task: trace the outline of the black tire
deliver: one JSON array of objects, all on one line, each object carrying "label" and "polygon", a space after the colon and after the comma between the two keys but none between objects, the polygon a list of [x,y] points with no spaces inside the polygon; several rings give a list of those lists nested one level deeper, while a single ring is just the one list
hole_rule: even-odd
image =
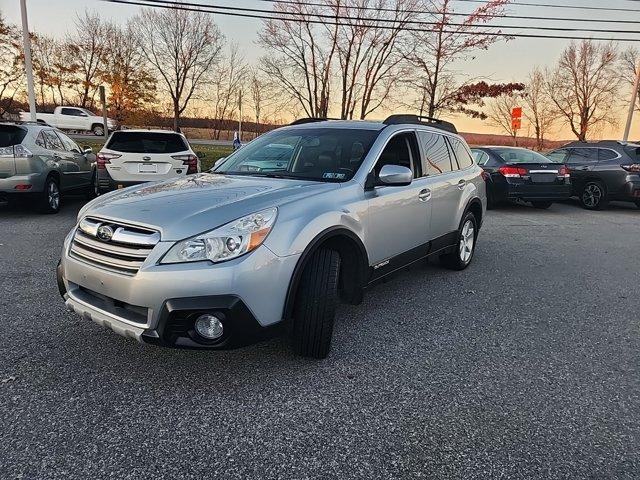
[{"label": "black tire", "polygon": [[100,124],[96,124],[92,126],[92,131],[95,136],[104,136],[104,126]]},{"label": "black tire", "polygon": [[533,201],[531,202],[534,208],[539,209],[546,209],[550,208],[553,203],[554,202],[544,201]]},{"label": "black tire", "polygon": [[338,300],[338,284],[340,265],[340,257],[337,251],[327,249],[320,249],[312,255],[303,272],[296,295],[294,307],[294,321],[292,335],[294,352],[302,356],[320,359],[326,358],[330,350],[336,307]]},{"label": "black tire", "polygon": [[579,200],[582,207],[588,210],[599,210],[605,207],[607,203],[606,189],[602,182],[594,180],[586,182],[579,195]]},{"label": "black tire", "polygon": [[40,195],[39,202],[39,208],[42,213],[49,214],[53,214],[58,213],[60,209],[61,199],[60,189],[58,180],[53,176],[48,176],[45,182],[43,191]]},{"label": "black tire", "polygon": [[[457,239],[454,250],[451,252],[440,256],[440,261],[444,267],[454,270],[464,270],[469,266],[473,258],[475,252],[476,242],[478,234],[478,224],[475,215],[471,212],[467,212],[460,223],[457,235]],[[466,229],[469,223],[473,228],[472,232]],[[470,246],[470,251],[468,248],[470,239],[472,239]]]},{"label": "black tire", "polygon": [[640,200],[636,200],[635,203],[635,204],[639,209],[640,207]]},{"label": "black tire", "polygon": [[91,180],[88,188],[86,194],[86,198],[87,200],[91,200],[95,198],[99,195],[99,193],[97,185],[97,171],[94,169],[92,173]]}]

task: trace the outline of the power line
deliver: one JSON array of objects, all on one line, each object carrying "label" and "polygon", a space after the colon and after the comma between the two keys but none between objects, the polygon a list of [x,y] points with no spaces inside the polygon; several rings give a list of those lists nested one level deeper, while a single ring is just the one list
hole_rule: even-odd
[{"label": "power line", "polygon": [[[626,12],[640,12],[640,10],[636,9],[619,7],[618,8],[612,7],[600,7],[588,6],[568,5],[543,3],[521,2],[512,3],[513,6],[525,6],[538,7],[555,8],[568,9],[591,10],[605,11]],[[453,0],[453,1],[469,3],[479,3],[484,4],[489,3],[485,0]]]},{"label": "power line", "polygon": [[[219,12],[220,6],[207,5],[202,7],[195,4],[165,0],[101,0],[107,2],[114,3],[188,11],[196,11],[224,16],[293,22],[298,24],[300,19],[282,16],[282,13],[273,12],[281,16],[268,16],[263,14],[241,13],[223,10]],[[629,42],[638,43],[640,39],[575,36],[548,35],[538,34],[508,33],[497,31],[463,32],[452,30],[442,30],[443,33],[457,34],[471,36],[479,35],[512,38],[532,38],[578,40],[611,41]],[[367,24],[351,24],[343,22],[305,19],[306,23],[325,25],[332,25],[392,29],[397,27],[390,26]],[[417,28],[403,27],[403,30],[408,31],[424,32],[424,28]],[[225,7],[231,9],[237,7]]]},{"label": "power line", "polygon": [[[370,22],[378,26],[379,23],[385,23],[397,26],[398,25],[423,25],[436,26],[441,22],[412,20],[402,20],[387,18],[362,18],[345,15],[324,13],[314,13],[312,12],[305,15],[317,18],[322,18],[336,21],[341,20],[345,20],[348,22],[359,22],[355,25],[363,25]],[[192,7],[238,12],[247,12],[263,14],[296,15],[296,12],[275,12],[270,10],[241,7],[224,6],[214,5],[207,3],[183,2],[168,0],[142,0],[151,3],[181,5],[185,5]],[[639,31],[604,29],[593,29],[574,27],[548,27],[505,25],[485,25],[489,28],[531,30],[570,32],[606,33],[629,34],[636,34],[640,33]],[[462,27],[466,24],[460,23],[449,23],[448,25],[452,27]],[[305,2],[299,2],[298,5],[305,6],[310,5]]]},{"label": "power line", "polygon": [[[564,22],[612,23],[621,24],[640,24],[640,21],[630,20],[596,19],[585,19],[556,17],[530,16],[506,14],[495,15],[479,13],[477,17],[494,18],[502,18],[528,20],[557,21]],[[296,5],[303,3],[309,6],[323,7],[327,4],[310,2],[301,2],[297,0],[259,0],[259,1],[277,4],[283,4]],[[357,5],[350,5],[345,9],[354,10],[377,11],[395,12],[396,9],[385,7],[380,8]],[[407,13],[418,14],[438,14],[442,13],[435,10],[420,10],[408,9],[403,11]],[[469,17],[470,13],[451,12],[447,12],[447,16]]]}]

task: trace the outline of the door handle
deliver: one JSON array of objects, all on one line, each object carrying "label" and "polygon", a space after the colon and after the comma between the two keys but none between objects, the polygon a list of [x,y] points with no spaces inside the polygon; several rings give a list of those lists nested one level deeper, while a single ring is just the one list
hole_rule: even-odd
[{"label": "door handle", "polygon": [[460,190],[462,190],[464,189],[466,185],[466,181],[463,179],[459,181],[457,185]]},{"label": "door handle", "polygon": [[421,190],[418,196],[420,201],[425,202],[429,201],[431,197],[431,191],[428,189],[424,189],[422,190]]}]

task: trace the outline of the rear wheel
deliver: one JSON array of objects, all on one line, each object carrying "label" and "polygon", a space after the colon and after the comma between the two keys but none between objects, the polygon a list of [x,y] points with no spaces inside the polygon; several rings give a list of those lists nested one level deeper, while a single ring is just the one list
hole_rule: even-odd
[{"label": "rear wheel", "polygon": [[313,254],[305,268],[297,292],[294,307],[294,322],[292,336],[294,350],[297,354],[307,357],[322,359],[328,355],[330,348],[338,295],[338,282],[340,266],[340,256],[335,250],[321,249]]},{"label": "rear wheel", "polygon": [[104,129],[103,125],[97,124],[92,127],[92,132],[97,136],[103,136],[104,134]]},{"label": "rear wheel", "polygon": [[86,197],[88,201],[98,196],[97,181],[97,173],[95,169],[94,169],[92,174],[90,183],[86,193]]},{"label": "rear wheel", "polygon": [[598,181],[589,181],[584,186],[580,195],[580,202],[583,208],[590,210],[598,210],[603,208],[607,204],[606,195],[606,191],[604,185]]},{"label": "rear wheel", "polygon": [[446,267],[455,270],[462,270],[468,267],[472,260],[475,250],[477,234],[478,230],[476,216],[471,212],[467,212],[461,223],[458,231],[456,247],[453,251],[440,257],[442,264]]},{"label": "rear wheel", "polygon": [[639,209],[640,207],[640,200],[636,200],[635,203],[635,204]]},{"label": "rear wheel", "polygon": [[43,191],[40,198],[40,210],[44,213],[50,214],[59,212],[61,198],[59,185],[57,179],[51,176],[46,179]]},{"label": "rear wheel", "polygon": [[547,209],[551,206],[553,202],[543,201],[533,201],[531,202],[534,208],[541,209]]}]

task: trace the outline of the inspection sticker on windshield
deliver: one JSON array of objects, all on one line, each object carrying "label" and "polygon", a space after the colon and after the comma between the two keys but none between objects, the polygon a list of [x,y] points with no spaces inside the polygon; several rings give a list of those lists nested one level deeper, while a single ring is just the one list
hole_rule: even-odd
[{"label": "inspection sticker on windshield", "polygon": [[323,175],[323,179],[336,179],[341,180],[346,178],[346,174],[345,173],[331,172],[325,172]]}]

